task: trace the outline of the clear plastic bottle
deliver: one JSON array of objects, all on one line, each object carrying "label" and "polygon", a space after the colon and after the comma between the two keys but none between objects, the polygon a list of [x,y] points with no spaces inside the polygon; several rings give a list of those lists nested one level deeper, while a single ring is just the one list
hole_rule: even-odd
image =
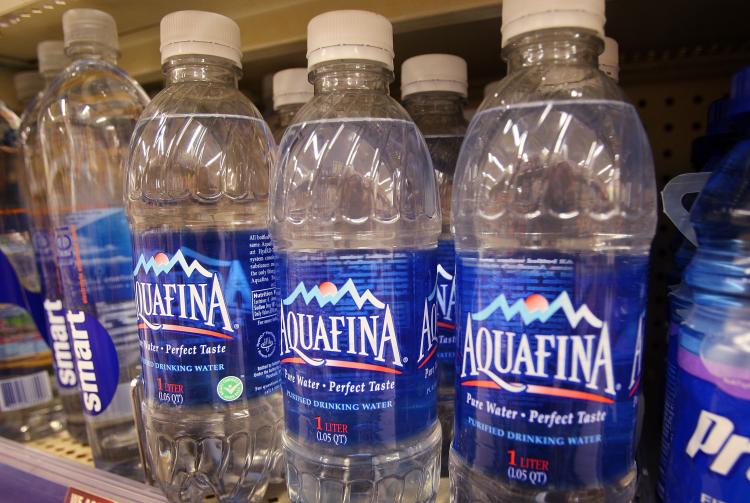
[{"label": "clear plastic bottle", "polygon": [[202,502],[207,495],[215,495],[219,501],[254,501],[262,499],[281,446],[282,409],[278,356],[279,322],[275,292],[274,255],[267,227],[268,178],[275,151],[270,132],[257,109],[237,88],[241,72],[240,29],[230,18],[209,12],[183,11],[167,15],[161,21],[161,47],[166,86],[145,109],[134,132],[128,162],[127,207],[134,237],[133,264],[145,394],[141,406],[145,432],[146,453],[151,470],[170,501]]},{"label": "clear plastic bottle", "polygon": [[452,222],[456,246],[456,278],[459,298],[456,418],[451,458],[451,491],[454,502],[629,502],[634,498],[637,476],[635,461],[641,401],[640,386],[649,248],[656,226],[656,197],[653,162],[647,138],[636,112],[613,81],[596,67],[603,44],[604,0],[570,0],[550,2],[503,1],[503,53],[510,71],[491,97],[486,98],[470,126],[460,155],[454,182]]},{"label": "clear plastic bottle", "polygon": [[44,307],[50,334],[50,345],[58,390],[65,415],[66,429],[73,438],[85,444],[87,439],[74,356],[65,318],[63,299],[63,289],[54,254],[55,241],[47,204],[46,173],[40,140],[38,116],[45,90],[52,81],[68,64],[69,60],[64,53],[63,41],[42,41],[37,48],[40,73],[44,76],[43,88],[28,106],[21,119],[19,138],[22,149],[24,164],[22,175],[26,204],[29,213],[36,259],[41,275],[44,294]]},{"label": "clear plastic bottle", "polygon": [[437,385],[437,349],[435,293],[436,247],[441,225],[436,183],[426,144],[405,110],[389,96],[388,87],[393,78],[392,27],[384,17],[365,11],[332,11],[313,18],[308,25],[308,65],[316,96],[298,112],[283,138],[272,181],[270,229],[276,251],[281,317],[282,386],[285,402],[285,449],[289,495],[293,502],[387,501],[401,503],[421,503],[435,500],[439,482],[441,433],[436,411]]},{"label": "clear plastic bottle", "polygon": [[47,341],[48,335],[44,318],[43,295],[33,249],[28,213],[25,207],[20,177],[23,164],[18,151],[18,130],[21,119],[0,101],[0,435],[16,440],[26,441],[60,431],[64,427],[61,406],[53,383],[52,358]]},{"label": "clear plastic bottle", "polygon": [[664,499],[666,503],[701,501],[717,501],[739,503],[747,500],[747,491],[750,486],[748,447],[750,443],[750,349],[747,342],[750,329],[750,279],[746,265],[750,247],[750,139],[750,66],[734,75],[729,113],[736,131],[743,138],[720,162],[692,207],[691,220],[698,239],[698,248],[685,273],[685,281],[692,291],[692,303],[678,331],[677,365],[673,416],[671,420],[671,440],[664,481]]},{"label": "clear plastic bottle", "polygon": [[149,99],[140,86],[116,66],[117,46],[117,29],[113,18],[104,12],[91,9],[71,9],[62,16],[66,52],[73,62],[55,80],[45,95],[39,117],[39,127],[47,181],[47,200],[56,238],[56,258],[63,284],[67,323],[73,343],[88,437],[97,467],[132,477],[142,477],[130,397],[130,381],[140,373],[132,275],[132,245],[123,205],[124,164],[129,141],[138,118]]},{"label": "clear plastic bottle", "polygon": [[298,110],[313,97],[313,87],[307,79],[307,68],[290,68],[275,73],[273,77],[273,107],[278,119],[273,132],[275,141],[279,143],[286,128],[292,123]]},{"label": "clear plastic bottle", "polygon": [[438,369],[438,415],[442,429],[441,476],[448,476],[448,458],[453,428],[455,389],[456,334],[455,251],[450,225],[452,184],[456,163],[467,125],[463,112],[463,106],[467,97],[468,84],[466,63],[461,57],[445,54],[426,54],[407,59],[401,66],[401,87],[402,103],[424,137],[430,153],[437,181],[442,213],[442,230],[438,243],[437,296]]}]

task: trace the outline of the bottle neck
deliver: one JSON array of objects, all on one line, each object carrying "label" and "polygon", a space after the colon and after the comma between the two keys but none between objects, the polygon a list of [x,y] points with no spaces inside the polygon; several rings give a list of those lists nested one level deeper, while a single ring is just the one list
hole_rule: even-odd
[{"label": "bottle neck", "polygon": [[439,124],[447,126],[458,126],[465,125],[465,121],[463,110],[464,98],[459,94],[454,92],[440,91],[433,91],[429,92],[422,92],[409,95],[403,99],[403,104],[409,114],[420,127],[421,120],[429,120],[431,124]]},{"label": "bottle neck", "polygon": [[179,83],[190,82],[203,82],[237,88],[241,72],[230,60],[214,56],[196,55],[181,55],[167,59],[162,68],[167,86]]},{"label": "bottle neck", "polygon": [[389,94],[389,84],[394,80],[394,73],[383,64],[370,61],[335,61],[323,63],[316,67],[312,71],[315,96],[334,93],[358,91],[372,93]]},{"label": "bottle neck", "polygon": [[508,74],[512,73],[522,68],[545,65],[590,66],[594,68],[598,67],[598,57],[603,49],[603,42],[595,32],[587,30],[574,28],[552,28],[525,33],[514,38],[503,48],[502,55],[508,64]]},{"label": "bottle neck", "polygon": [[73,61],[84,59],[101,60],[108,62],[114,65],[117,64],[118,51],[115,49],[106,45],[95,42],[83,41],[72,43],[66,47],[65,52],[70,58]]}]

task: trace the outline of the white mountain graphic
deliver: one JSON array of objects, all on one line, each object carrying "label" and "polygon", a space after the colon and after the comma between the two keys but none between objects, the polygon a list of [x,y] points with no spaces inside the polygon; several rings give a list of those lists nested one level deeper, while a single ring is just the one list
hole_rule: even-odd
[{"label": "white mountain graphic", "polygon": [[189,263],[182,253],[182,250],[178,250],[166,263],[155,263],[155,255],[146,260],[143,254],[141,254],[132,275],[136,276],[141,269],[146,273],[152,272],[156,275],[169,272],[174,268],[174,266],[179,264],[188,277],[192,276],[193,272],[197,272],[205,277],[209,278],[213,275],[208,271],[195,259]]},{"label": "white mountain graphic", "polygon": [[453,280],[454,275],[450,273],[443,268],[441,264],[438,264],[437,268],[437,272],[439,276],[449,281]]},{"label": "white mountain graphic", "polygon": [[328,304],[336,305],[342,298],[348,294],[360,310],[367,301],[376,308],[381,309],[385,309],[385,304],[381,302],[368,288],[361,296],[358,290],[352,279],[350,277],[342,287],[337,290],[335,294],[323,294],[320,290],[318,285],[316,285],[308,291],[303,281],[299,283],[292,293],[283,300],[284,305],[291,305],[300,295],[307,306],[314,298],[321,308]]},{"label": "white mountain graphic", "polygon": [[520,315],[524,323],[528,324],[537,320],[543,323],[550,319],[554,314],[560,310],[565,314],[571,327],[575,328],[584,319],[591,327],[600,328],[604,325],[589,309],[585,304],[575,309],[567,292],[563,291],[546,309],[539,309],[529,310],[524,299],[519,299],[510,306],[504,294],[500,294],[484,309],[472,314],[472,318],[479,321],[485,320],[500,308],[507,322],[511,320],[516,316]]}]

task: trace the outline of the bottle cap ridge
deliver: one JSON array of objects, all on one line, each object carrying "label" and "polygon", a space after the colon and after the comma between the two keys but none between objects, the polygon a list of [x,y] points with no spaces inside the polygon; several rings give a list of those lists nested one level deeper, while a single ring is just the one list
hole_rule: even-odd
[{"label": "bottle cap ridge", "polygon": [[211,12],[191,10],[185,10],[171,13],[163,17],[160,24],[160,48],[162,64],[171,57],[182,55],[203,55],[220,57],[232,61],[236,67],[241,68],[241,44],[240,29],[236,22],[225,16]]},{"label": "bottle cap ridge", "polygon": [[113,17],[105,12],[96,9],[80,8],[76,8],[64,12],[62,20],[63,24],[64,42],[66,48],[76,42],[89,42],[102,44],[116,51],[119,49],[117,26]]},{"label": "bottle cap ridge", "polygon": [[506,46],[509,40],[519,35],[534,31],[551,28],[577,27],[594,31],[603,39],[604,35],[605,13],[605,0],[504,0],[502,6],[502,47]]},{"label": "bottle cap ridge", "polygon": [[393,71],[393,60],[394,56],[392,26],[389,20],[381,15],[366,11],[358,10],[339,10],[323,13],[313,18],[309,23],[307,29],[307,56],[309,69],[323,62],[339,60],[366,60],[379,62],[384,64]]}]

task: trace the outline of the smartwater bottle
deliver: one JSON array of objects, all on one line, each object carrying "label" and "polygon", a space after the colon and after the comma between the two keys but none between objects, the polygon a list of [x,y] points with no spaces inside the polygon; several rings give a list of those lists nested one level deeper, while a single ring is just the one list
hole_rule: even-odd
[{"label": "smartwater bottle", "polygon": [[279,159],[272,175],[270,228],[276,250],[281,319],[280,350],[285,411],[285,449],[289,495],[293,502],[379,501],[419,503],[434,501],[439,483],[441,433],[437,419],[436,246],[442,224],[435,177],[425,141],[404,109],[388,95],[388,85],[393,78],[392,26],[383,16],[363,11],[332,11],[313,18],[308,25],[308,65],[316,96],[298,112],[282,139]]},{"label": "smartwater bottle", "polygon": [[61,407],[53,382],[52,359],[48,343],[49,335],[44,315],[43,294],[33,247],[29,214],[24,201],[21,176],[23,161],[19,152],[18,131],[20,124],[20,118],[0,101],[0,435],[19,441],[27,441],[60,431],[64,427]]},{"label": "smartwater bottle", "polygon": [[426,54],[407,59],[401,66],[401,89],[402,103],[423,135],[429,149],[437,181],[442,213],[442,229],[438,244],[437,287],[436,294],[437,307],[438,359],[438,414],[442,429],[441,475],[448,476],[448,458],[453,426],[455,390],[456,326],[455,251],[450,225],[452,185],[456,163],[467,127],[463,108],[468,88],[466,63],[461,57],[445,54]]},{"label": "smartwater bottle", "polygon": [[24,164],[22,175],[26,204],[28,210],[36,259],[40,272],[44,295],[44,308],[49,334],[49,341],[58,390],[65,416],[66,429],[71,436],[80,442],[87,442],[86,433],[72,344],[66,322],[61,279],[55,258],[55,240],[47,203],[46,175],[39,128],[39,112],[42,105],[45,90],[50,86],[52,81],[71,62],[64,52],[63,41],[42,41],[37,47],[39,71],[43,78],[44,87],[27,107],[22,117],[19,135]]},{"label": "smartwater bottle", "polygon": [[451,455],[451,491],[454,502],[535,502],[539,501],[630,502],[634,497],[637,479],[635,458],[638,436],[648,254],[656,223],[656,196],[653,162],[648,140],[634,107],[626,102],[616,83],[597,68],[603,42],[604,0],[527,1],[504,0],[502,43],[509,74],[482,104],[470,126],[458,162],[454,184],[452,222],[457,251],[458,341],[455,430]]},{"label": "smartwater bottle", "polygon": [[232,19],[211,12],[183,11],[166,15],[161,22],[161,61],[167,85],[144,110],[133,135],[127,167],[127,207],[133,235],[134,280],[144,388],[140,409],[143,420],[145,454],[151,472],[171,502],[202,502],[209,494],[224,502],[257,501],[263,498],[280,447],[282,408],[279,380],[279,326],[274,254],[266,223],[269,174],[274,158],[274,142],[256,107],[237,89],[241,71],[240,29]]},{"label": "smartwater bottle", "polygon": [[130,381],[140,373],[132,272],[131,238],[123,206],[124,162],[132,132],[148,98],[138,84],[116,66],[117,28],[114,19],[106,13],[91,9],[71,9],[62,16],[66,52],[73,62],[55,80],[44,96],[39,115],[39,127],[45,166],[48,208],[55,231],[55,254],[62,281],[65,315],[73,347],[89,441],[97,467],[131,477],[142,476],[130,397]]}]

